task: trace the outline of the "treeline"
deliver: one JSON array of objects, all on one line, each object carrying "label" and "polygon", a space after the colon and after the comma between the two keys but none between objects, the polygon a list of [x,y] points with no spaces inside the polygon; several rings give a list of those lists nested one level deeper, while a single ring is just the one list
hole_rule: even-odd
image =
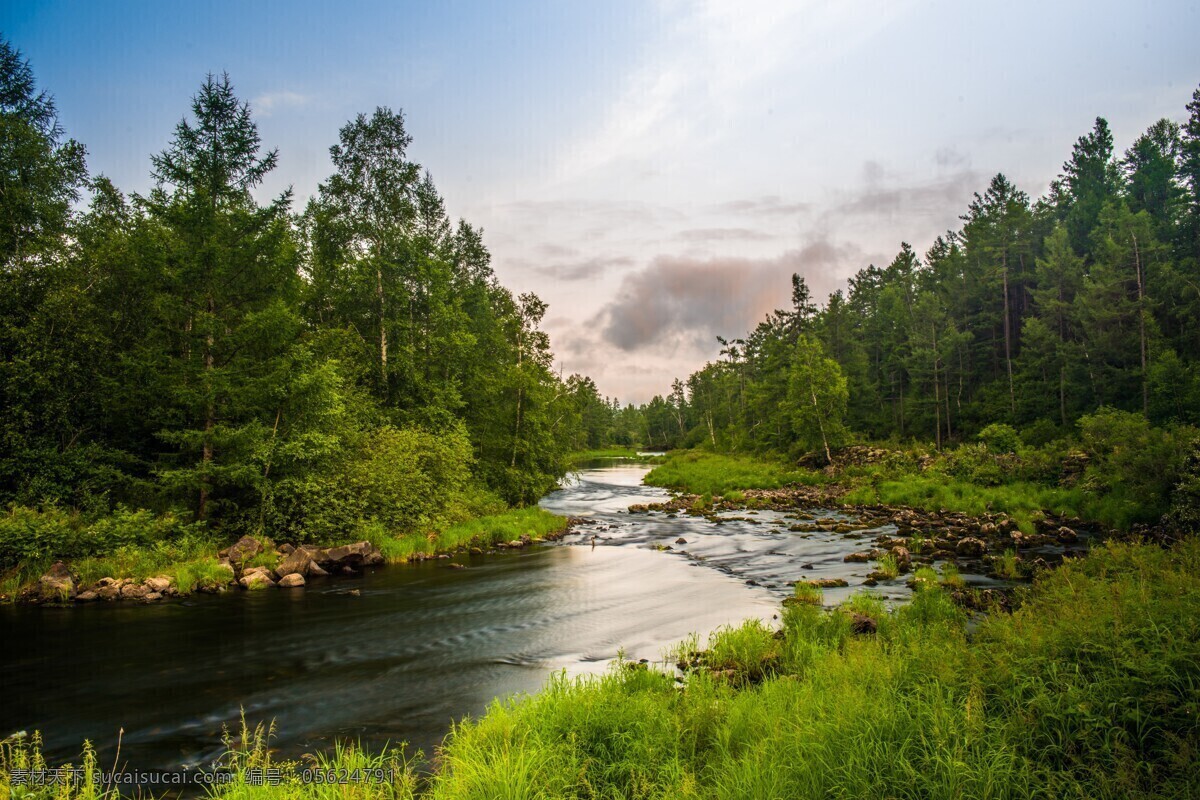
[{"label": "treeline", "polygon": [[0,41],[0,409],[0,504],[74,510],[96,518],[119,506],[182,513],[211,527],[302,538],[345,536],[366,523],[412,528],[433,524],[462,503],[486,509],[535,501],[564,473],[567,450],[599,441],[598,409],[605,420],[614,403],[601,399],[590,379],[555,375],[548,336],[538,328],[547,305],[532,293],[515,296],[496,281],[480,231],[464,221],[452,222],[429,174],[410,158],[403,114],[381,107],[346,124],[331,151],[334,170],[303,209],[295,209],[290,191],[263,203],[254,193],[277,162],[277,151],[263,149],[249,106],[237,98],[227,76],[206,79],[164,151],[152,157],[154,190],[126,196],[106,178],[88,174],[83,145],[64,137],[51,96],[37,90],[30,66],[10,43]]},{"label": "treeline", "polygon": [[937,238],[922,258],[906,242],[887,267],[867,266],[818,308],[801,276],[793,276],[793,308],[773,313],[744,338],[722,342],[721,356],[642,409],[654,444],[787,453],[828,450],[855,434],[874,439],[915,439],[943,443],[967,440],[991,423],[1011,424],[1034,444],[1072,433],[1078,418],[1106,407],[1143,416],[1155,425],[1200,424],[1200,90],[1195,91],[1185,124],[1160,119],[1119,155],[1105,119],[1080,138],[1047,195],[1035,201],[1000,174],[968,206],[960,228]]}]

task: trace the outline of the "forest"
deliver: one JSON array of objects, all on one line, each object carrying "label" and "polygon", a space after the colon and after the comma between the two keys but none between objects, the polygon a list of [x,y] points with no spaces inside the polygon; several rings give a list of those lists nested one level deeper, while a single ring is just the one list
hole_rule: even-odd
[{"label": "forest", "polygon": [[802,276],[792,276],[792,309],[775,313],[742,338],[722,341],[721,357],[647,406],[648,435],[666,446],[694,445],[708,439],[712,447],[784,452],[820,448],[826,442],[835,447],[853,434],[870,439],[921,439],[939,443],[961,441],[995,421],[1013,425],[1029,438],[1045,440],[1070,429],[1081,416],[1105,407],[1141,414],[1155,425],[1200,423],[1200,389],[1196,358],[1200,345],[1200,89],[1189,104],[1184,125],[1165,118],[1154,123],[1120,155],[1104,118],[1079,139],[1046,196],[1033,201],[1001,173],[967,206],[960,228],[937,238],[922,257],[906,242],[888,265],[863,268],[818,308]]},{"label": "forest", "polygon": [[1045,197],[1034,200],[1000,173],[967,205],[961,227],[936,238],[922,257],[906,242],[886,267],[866,266],[819,306],[801,275],[792,275],[792,308],[775,312],[742,338],[720,339],[720,356],[641,408],[641,439],[661,448],[694,447],[829,464],[840,447],[856,442],[929,443],[937,452],[957,445],[961,457],[978,445],[1001,455],[1025,448],[1058,465],[1081,444],[1086,455],[1123,461],[1100,489],[1126,491],[1150,522],[1165,509],[1197,439],[1200,419],[1200,94],[1198,89],[1187,106],[1185,123],[1160,118],[1119,154],[1105,118],[1079,138]]},{"label": "forest", "polygon": [[103,175],[89,172],[85,147],[61,130],[51,94],[38,88],[31,66],[10,43],[0,43],[0,407],[0,503],[9,509],[0,523],[0,566],[88,555],[146,539],[261,534],[292,541],[349,540],[370,529],[434,531],[467,518],[537,501],[564,475],[568,450],[601,445],[597,423],[611,406],[588,378],[555,374],[548,336],[538,328],[547,305],[532,293],[516,296],[497,282],[480,229],[451,219],[429,173],[412,159],[403,113],[382,107],[347,122],[330,150],[334,170],[302,208],[290,192],[262,201],[254,193],[280,156],[262,144],[251,111],[226,75],[206,77],[163,151],[151,156],[153,190],[128,196]]}]

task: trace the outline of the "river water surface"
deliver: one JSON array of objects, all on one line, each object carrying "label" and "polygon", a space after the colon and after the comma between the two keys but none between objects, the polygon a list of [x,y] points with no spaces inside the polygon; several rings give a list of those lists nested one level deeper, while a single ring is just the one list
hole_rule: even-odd
[{"label": "river water surface", "polygon": [[[96,603],[66,608],[10,606],[0,608],[0,737],[19,730],[41,730],[51,761],[75,759],[85,738],[110,759],[122,728],[121,760],[131,769],[174,769],[206,763],[221,752],[222,725],[236,726],[243,710],[249,722],[276,721],[278,750],[293,756],[327,746],[335,738],[352,738],[372,746],[406,741],[429,752],[458,717],[480,714],[495,697],[539,689],[555,669],[574,674],[602,671],[621,649],[631,658],[659,659],[664,649],[687,635],[756,616],[768,620],[779,610],[776,594],[716,569],[695,569],[695,562],[642,544],[640,527],[656,523],[623,513],[629,504],[663,499],[663,491],[639,486],[645,466],[623,465],[590,469],[542,503],[553,512],[591,517],[596,523],[563,544],[457,559],[469,569],[448,569],[446,561],[379,568],[360,577],[316,580],[303,589],[203,595],[163,604]],[[617,530],[631,536],[628,546],[615,546]],[[607,538],[593,547],[592,534]]]},{"label": "river water surface", "polygon": [[[77,759],[82,740],[92,740],[107,764],[122,729],[121,760],[131,770],[172,770],[203,765],[222,753],[222,726],[236,727],[243,712],[249,723],[276,722],[275,746],[285,756],[300,756],[349,737],[371,747],[404,742],[429,754],[457,718],[482,713],[495,698],[539,689],[554,670],[576,675],[601,671],[622,651],[628,658],[660,660],[668,647],[694,632],[703,637],[720,626],[756,617],[771,623],[795,580],[844,577],[850,586],[825,591],[826,603],[838,602],[859,588],[873,564],[844,562],[846,553],[870,548],[873,537],[895,532],[894,526],[837,533],[812,529],[813,522],[847,520],[836,511],[751,511],[720,514],[717,520],[661,513],[629,514],[628,506],[663,501],[666,491],[640,485],[648,466],[613,460],[593,463],[541,503],[555,513],[584,518],[562,542],[456,560],[468,569],[451,569],[446,561],[383,567],[354,578],[315,579],[302,589],[203,595],[165,604],[95,603],[68,608],[0,606],[0,733],[40,730],[52,763]],[[887,599],[902,600],[908,592],[902,577],[876,587]],[[964,576],[976,584],[991,582],[980,576]]]}]

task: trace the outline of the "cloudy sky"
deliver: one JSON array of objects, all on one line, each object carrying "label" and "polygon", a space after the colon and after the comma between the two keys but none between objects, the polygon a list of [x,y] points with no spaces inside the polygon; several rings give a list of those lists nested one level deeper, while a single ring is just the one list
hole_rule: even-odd
[{"label": "cloudy sky", "polygon": [[603,393],[641,403],[716,355],[716,335],[738,336],[789,298],[791,272],[801,272],[821,297],[869,263],[886,263],[905,240],[922,253],[937,234],[955,225],[970,199],[999,170],[1032,195],[1040,195],[1098,114],[1110,120],[1120,150],[1160,116],[1180,119],[1200,76],[1200,6],[1191,2],[858,2],[561,2],[317,3],[0,1],[0,32],[29,57],[41,85],[56,95],[64,128],[89,148],[89,166],[131,192],[149,188],[149,155],[163,149],[205,73],[226,71],[254,111],[265,143],[280,150],[280,166],[262,189],[272,195],[292,185],[301,203],[330,171],[328,149],[346,119],[380,105],[404,110],[414,142],[409,154],[432,172],[452,214],[483,227],[498,275],[510,289],[536,291],[551,304],[545,322],[564,372],[590,373]]}]

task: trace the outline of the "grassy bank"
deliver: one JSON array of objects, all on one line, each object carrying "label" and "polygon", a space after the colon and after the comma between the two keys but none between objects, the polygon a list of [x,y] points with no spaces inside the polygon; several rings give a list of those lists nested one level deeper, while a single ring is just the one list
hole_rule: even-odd
[{"label": "grassy bank", "polygon": [[1027,534],[1035,531],[1031,521],[1043,512],[1098,522],[1114,528],[1124,529],[1140,518],[1140,507],[1121,495],[1102,496],[1079,488],[1064,488],[1019,481],[997,486],[987,486],[939,475],[931,477],[908,475],[898,479],[856,485],[840,498],[841,502],[852,505],[882,505],[905,506],[932,511],[945,510],[976,515],[1002,512],[1010,515]]},{"label": "grassy bank", "polygon": [[750,489],[776,489],[792,484],[815,484],[827,482],[827,478],[819,472],[795,468],[769,459],[711,453],[702,451],[688,451],[668,455],[664,463],[651,470],[644,479],[646,484],[694,494],[725,495],[735,491]]},{"label": "grassy bank", "polygon": [[[776,798],[780,797],[1045,798],[1188,797],[1200,794],[1200,540],[1188,539],[1168,550],[1149,545],[1110,543],[1039,578],[1014,614],[996,613],[968,633],[966,618],[934,579],[920,580],[912,602],[890,613],[876,596],[859,595],[837,610],[822,610],[805,586],[785,609],[779,634],[757,621],[716,633],[700,653],[693,642],[682,643],[671,659],[689,664],[682,690],[672,676],[634,664],[616,664],[604,677],[553,678],[539,695],[495,703],[480,719],[463,721],[448,735],[425,794],[434,798]],[[243,780],[218,793],[218,797],[324,797],[331,788],[300,785],[294,773],[285,786],[250,787]],[[410,797],[418,787],[411,766],[391,753],[381,758],[400,767],[391,785],[364,784],[343,797]],[[252,739],[247,749],[235,742],[234,765],[261,764],[268,751]],[[9,758],[8,771],[0,770],[0,798],[15,797]],[[370,758],[349,749],[331,757],[351,764]]]},{"label": "grassy bank", "polygon": [[368,536],[390,562],[404,562],[415,557],[448,552],[464,547],[487,547],[520,539],[524,535],[536,541],[566,529],[568,520],[537,507],[507,509],[500,513],[471,519],[455,524],[436,534],[429,535],[411,534],[397,536],[383,532],[374,532],[379,537]]},{"label": "grassy bank", "polygon": [[[230,572],[219,563],[218,551],[228,544],[196,525],[183,525],[168,515],[156,517],[146,512],[121,512],[88,525],[60,511],[36,512],[26,509],[12,509],[0,521],[0,536],[27,542],[27,556],[0,576],[0,600],[11,600],[37,581],[53,561],[63,558],[81,585],[90,585],[106,577],[141,581],[153,577],[166,577],[180,594],[227,585]],[[343,539],[320,543],[327,546],[366,540],[378,546],[387,560],[397,563],[474,546],[485,548],[525,537],[541,539],[566,529],[568,520],[535,507],[507,509],[468,518],[433,532],[388,530],[377,524],[363,525]],[[265,550],[245,565],[275,567],[279,558],[270,539],[264,537]]]},{"label": "grassy bank", "polygon": [[[1200,550],[1194,539],[1169,552],[1149,546],[1111,545],[1042,579],[1018,613],[991,618],[968,638],[964,618],[939,587],[920,590],[912,603],[889,615],[878,600],[860,597],[833,614],[802,602],[785,609],[782,639],[756,622],[720,633],[681,693],[669,676],[621,667],[602,679],[553,680],[545,692],[528,700],[496,704],[483,719],[458,726],[446,744],[433,796],[443,798],[519,796],[768,798],[779,797],[1184,797],[1200,791]],[[857,636],[852,627],[861,616],[874,619],[877,633]],[[505,793],[518,782],[540,789],[540,793]]]},{"label": "grassy bank", "polygon": [[994,456],[971,446],[940,454],[914,449],[873,450],[884,455],[875,463],[835,463],[831,469],[819,471],[793,467],[768,457],[719,454],[700,451],[675,452],[646,476],[645,483],[685,493],[724,497],[735,502],[743,500],[741,492],[750,489],[777,489],[795,485],[828,487],[829,504],[905,506],[930,511],[945,511],[979,515],[1005,512],[1027,532],[1033,532],[1032,521],[1044,512],[1096,522],[1123,531],[1135,523],[1156,521],[1164,510],[1116,480],[1096,481],[1086,475],[1062,480],[1062,455],[1037,453],[1025,458],[1011,454]]},{"label": "grassy bank", "polygon": [[621,446],[615,446],[606,448],[577,451],[568,455],[568,462],[572,465],[589,460],[603,458],[630,458],[635,457],[639,451],[638,447],[631,446],[627,447]]}]

